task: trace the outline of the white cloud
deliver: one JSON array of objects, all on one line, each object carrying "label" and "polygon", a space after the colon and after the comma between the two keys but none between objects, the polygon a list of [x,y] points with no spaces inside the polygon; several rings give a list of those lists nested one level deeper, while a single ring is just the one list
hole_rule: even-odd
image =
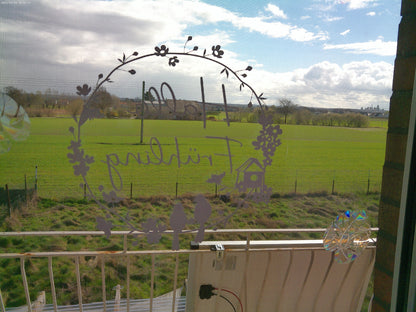
[{"label": "white cloud", "polygon": [[311,16],[307,15],[305,16],[301,16],[300,20],[301,19],[302,20],[306,20],[311,18]]},{"label": "white cloud", "polygon": [[397,43],[393,41],[388,41],[386,42],[381,39],[379,39],[372,41],[355,43],[341,44],[324,44],[324,49],[327,50],[337,49],[346,51],[347,53],[360,54],[371,54],[383,56],[394,56],[396,53],[396,49]]},{"label": "white cloud", "polygon": [[348,2],[347,0],[347,5],[348,9],[353,10],[358,9],[362,9],[370,6],[376,4],[377,0],[349,0]]},{"label": "white cloud", "polygon": [[340,33],[340,35],[345,36],[349,33],[350,33],[350,31],[352,30],[349,29],[345,30],[346,31]]},{"label": "white cloud", "polygon": [[[18,11],[9,12],[3,8],[0,12],[1,27],[4,34],[1,41],[2,47],[0,64],[3,77],[14,77],[19,72],[30,71],[26,75],[33,77],[35,66],[37,72],[44,72],[45,66],[75,65],[85,67],[78,72],[84,72],[86,64],[97,67],[107,66],[123,52],[127,54],[137,51],[141,53],[152,53],[154,45],[159,45],[168,42],[172,49],[180,50],[187,35],[186,30],[189,26],[207,25],[214,26],[220,22],[229,23],[235,27],[264,35],[273,38],[285,38],[296,41],[326,40],[327,34],[321,32],[315,33],[300,27],[278,22],[269,22],[265,17],[244,17],[217,6],[210,5],[199,1],[177,0],[160,0],[156,2],[148,0],[134,1],[96,1],[75,0],[56,3],[52,1],[40,1],[20,6]],[[223,30],[212,29],[199,36],[195,36],[191,44],[209,48],[214,44],[220,43],[225,49],[233,41],[228,33]],[[269,5],[268,8],[276,14],[282,15],[277,6]],[[4,7],[10,9],[10,5]]]},{"label": "white cloud", "polygon": [[269,3],[266,8],[266,10],[270,12],[276,17],[283,18],[283,19],[287,19],[287,15],[277,6]]},{"label": "white cloud", "polygon": [[365,15],[370,16],[374,16],[377,14],[373,11],[369,12]]},{"label": "white cloud", "polygon": [[343,18],[344,17],[336,16],[326,16],[328,15],[324,16],[324,21],[328,22],[332,22],[342,20]]},{"label": "white cloud", "polygon": [[257,32],[272,38],[285,38],[300,42],[310,41],[317,40],[327,40],[328,38],[327,33],[323,32],[314,33],[305,29],[305,28],[290,25],[279,22],[266,22],[263,18],[259,17],[241,17],[231,21],[235,26],[239,28],[247,28],[251,31]]},{"label": "white cloud", "polygon": [[259,71],[253,79],[263,79],[261,90],[268,99],[267,103],[270,105],[278,105],[278,99],[282,97],[287,97],[292,99],[298,104],[304,106],[327,107],[346,107],[359,108],[363,106],[379,105],[384,108],[388,107],[393,74],[393,65],[383,62],[378,62],[363,61],[359,62],[351,62],[341,66],[337,64],[329,62],[323,62],[315,64],[307,68],[301,68],[290,72],[282,73],[272,73],[263,71]]},{"label": "white cloud", "polygon": [[[308,42],[316,40],[327,40],[327,32],[310,31],[302,27],[268,19],[262,16],[254,17],[241,16],[226,9],[201,2],[184,0],[98,1],[73,0],[57,3],[53,1],[20,6],[18,11],[13,12],[13,19],[8,18],[6,10],[0,11],[2,46],[0,53],[0,87],[13,84],[28,91],[44,90],[48,87],[73,93],[77,84],[86,82],[91,84],[95,82],[98,73],[106,73],[117,64],[117,60],[124,52],[128,55],[137,50],[139,55],[152,54],[155,45],[167,44],[172,51],[183,51],[184,40],[187,36],[189,27],[204,25],[204,31],[194,36],[188,47],[199,46],[199,55],[205,47],[210,54],[212,44],[220,44],[225,52],[227,65],[235,69],[243,69],[249,64],[254,66],[247,79],[257,92],[264,92],[270,105],[283,95],[293,97],[300,105],[323,106],[370,106],[373,100],[383,104],[391,88],[388,75],[392,72],[392,66],[383,66],[378,63],[352,63],[342,66],[326,62],[284,73],[274,73],[266,71],[262,64],[265,60],[245,60],[228,49],[234,41],[233,32],[236,28],[258,33],[271,38],[280,38],[301,42]],[[199,77],[203,75],[207,85],[207,101],[222,101],[221,83],[228,81],[224,75],[218,78],[221,68],[206,61],[195,63],[184,55],[175,69],[168,65],[168,58],[151,57],[131,66],[138,72],[134,77],[124,72],[116,72],[114,84],[108,84],[109,91],[120,96],[139,97],[139,86],[144,79],[151,86],[164,81],[172,82],[177,98],[200,99]],[[324,49],[341,49],[351,53],[375,53],[392,44],[379,38],[374,42],[340,45],[325,45]],[[246,94],[239,92],[239,84],[234,81],[234,86],[227,86],[227,97],[230,103],[244,103]],[[221,27],[218,23],[225,23],[235,28]],[[371,67],[384,69],[376,73]],[[389,53],[380,55],[393,55]]]}]

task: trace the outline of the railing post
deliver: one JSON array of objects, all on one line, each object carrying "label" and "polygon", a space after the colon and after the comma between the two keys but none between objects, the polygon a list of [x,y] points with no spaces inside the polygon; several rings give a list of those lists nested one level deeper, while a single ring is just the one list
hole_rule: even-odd
[{"label": "railing post", "polygon": [[80,274],[80,268],[79,266],[80,258],[78,255],[75,259],[76,270],[77,288],[78,295],[79,307],[80,312],[83,312],[82,297],[81,281]]},{"label": "railing post", "polygon": [[154,285],[155,267],[155,256],[153,253],[151,256],[151,281],[150,298],[150,303],[149,312],[153,312],[153,305],[154,289]]},{"label": "railing post", "polygon": [[179,254],[176,254],[175,266],[174,279],[173,291],[172,306],[172,312],[175,312],[176,300],[176,296],[177,280],[179,265]]},{"label": "railing post", "polygon": [[48,267],[50,280],[52,297],[54,309],[55,312],[57,312],[57,308],[56,291],[54,281],[53,269],[52,262],[52,257],[48,257]]},{"label": "railing post", "polygon": [[126,252],[127,252],[127,234],[124,234],[123,237],[123,251]]},{"label": "railing post", "polygon": [[30,300],[30,296],[29,292],[27,279],[25,269],[25,261],[23,257],[21,258],[20,259],[21,272],[22,276],[23,284],[25,292],[27,306],[28,308],[28,312],[32,312],[31,302]]},{"label": "railing post", "polygon": [[4,302],[2,296],[1,289],[0,292],[0,306],[1,312],[5,312],[6,311],[5,309]]},{"label": "railing post", "polygon": [[126,283],[126,290],[127,296],[126,294],[127,304],[127,312],[130,312],[130,256],[127,255],[126,264],[127,268],[126,269],[127,278]]},{"label": "railing post", "polygon": [[106,290],[105,273],[105,258],[104,254],[101,258],[101,269],[102,287],[103,307],[103,311],[106,312]]}]

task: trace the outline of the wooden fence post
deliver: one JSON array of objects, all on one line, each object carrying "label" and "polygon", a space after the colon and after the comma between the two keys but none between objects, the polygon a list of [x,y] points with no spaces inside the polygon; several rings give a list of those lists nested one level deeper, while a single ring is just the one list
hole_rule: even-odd
[{"label": "wooden fence post", "polygon": [[298,170],[296,170],[295,186],[294,194],[295,193],[296,195],[297,191],[297,182]]},{"label": "wooden fence post", "polygon": [[25,189],[25,199],[26,203],[28,201],[27,182],[27,177],[25,173],[24,177]]},{"label": "wooden fence post", "polygon": [[37,173],[38,166],[36,164],[35,169],[35,194],[37,195],[38,184]]},{"label": "wooden fence post", "polygon": [[9,210],[9,216],[11,217],[12,210],[11,205],[10,195],[9,191],[8,184],[6,184],[5,187],[7,199],[7,203]]},{"label": "wooden fence post", "polygon": [[130,190],[130,199],[132,199],[133,189],[133,184],[131,181]]}]

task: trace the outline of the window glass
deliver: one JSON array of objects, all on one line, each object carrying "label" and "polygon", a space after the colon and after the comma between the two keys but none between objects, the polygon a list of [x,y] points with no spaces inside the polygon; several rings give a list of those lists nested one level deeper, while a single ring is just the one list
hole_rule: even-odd
[{"label": "window glass", "polygon": [[[113,230],[144,231],[148,243],[158,243],[167,248],[188,247],[190,240],[203,241],[207,230],[222,228],[327,228],[336,217],[346,211],[365,211],[370,226],[376,228],[396,44],[400,0],[251,1],[147,1],[64,1],[0,0],[0,231],[85,230],[102,230],[109,236]],[[293,233],[279,238],[322,238],[322,233]],[[194,231],[192,238],[179,241],[179,232]],[[172,241],[163,241],[162,236],[168,229],[174,232]],[[40,247],[18,241],[12,248]],[[81,249],[85,241],[73,241],[70,248]],[[255,238],[272,238],[266,234]]]}]

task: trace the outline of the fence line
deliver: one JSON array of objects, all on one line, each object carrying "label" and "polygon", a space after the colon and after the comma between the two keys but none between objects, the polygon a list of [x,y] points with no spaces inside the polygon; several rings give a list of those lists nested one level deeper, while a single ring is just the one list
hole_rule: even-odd
[{"label": "fence line", "polygon": [[[382,170],[335,170],[320,171],[316,170],[303,169],[276,173],[273,177],[266,176],[266,185],[272,188],[272,193],[285,194],[301,194],[323,192],[330,194],[341,193],[368,193],[380,192],[381,184]],[[75,177],[71,180],[57,176],[41,176],[31,178],[23,177],[20,183],[7,183],[0,187],[0,206],[12,207],[24,201],[35,193],[41,197],[61,199],[68,198],[80,199],[88,197],[88,189],[84,183],[80,183],[81,179]],[[134,198],[152,195],[165,195],[177,197],[189,193],[200,193],[211,194],[216,196],[224,194],[233,188],[232,180],[226,189],[221,185],[197,181],[180,177],[169,182],[167,178],[155,184],[134,181],[134,176],[131,180],[125,180],[120,196],[127,198]],[[96,176],[89,183],[90,188],[98,192],[99,185],[104,185],[107,190],[111,190],[111,184],[107,176],[103,175]]]}]

